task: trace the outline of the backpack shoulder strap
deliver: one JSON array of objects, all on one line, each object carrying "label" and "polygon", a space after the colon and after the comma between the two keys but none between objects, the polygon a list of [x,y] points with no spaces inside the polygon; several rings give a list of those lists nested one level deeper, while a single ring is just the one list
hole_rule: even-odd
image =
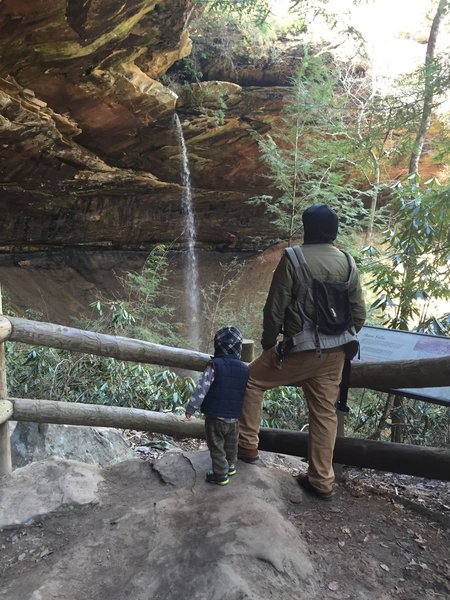
[{"label": "backpack shoulder strap", "polygon": [[349,284],[353,277],[356,269],[354,260],[351,255],[347,252],[343,250],[340,251],[346,256],[349,267],[349,273],[348,277],[347,284]]},{"label": "backpack shoulder strap", "polygon": [[290,261],[294,267],[294,268],[298,268],[300,266],[301,262],[298,257],[294,250],[294,247],[286,247],[284,251]]},{"label": "backpack shoulder strap", "polygon": [[[312,281],[313,277],[300,246],[296,245],[291,247],[286,247],[285,252],[291,263],[294,267],[297,273],[301,271],[307,279]],[[341,250],[341,251],[346,257],[349,268],[349,275],[346,283],[349,284],[353,277],[356,270],[354,260],[348,252]]]},{"label": "backpack shoulder strap", "polygon": [[299,244],[285,249],[285,252],[291,263],[294,267],[297,273],[301,272],[308,281],[313,279],[311,272],[308,266],[301,248]]},{"label": "backpack shoulder strap", "polygon": [[304,255],[300,246],[296,245],[296,246],[286,248],[285,252],[289,260],[293,266],[300,286],[296,293],[299,294],[303,286],[303,291],[301,292],[302,300],[297,294],[293,300],[294,303],[303,323],[312,321],[306,314],[304,308],[304,304],[308,295],[310,298],[312,303],[314,304],[313,295],[313,279],[312,274],[306,262]]}]

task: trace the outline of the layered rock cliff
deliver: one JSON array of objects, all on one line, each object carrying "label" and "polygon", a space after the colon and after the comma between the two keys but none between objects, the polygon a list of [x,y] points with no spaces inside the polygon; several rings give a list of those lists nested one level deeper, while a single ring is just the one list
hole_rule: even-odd
[{"label": "layered rock cliff", "polygon": [[[0,231],[0,250],[4,252],[68,246],[143,248],[160,241],[172,241],[180,237],[184,227],[180,204],[180,155],[173,124],[175,110],[181,114],[191,165],[199,243],[226,248],[251,248],[253,237],[274,235],[260,211],[244,202],[267,185],[257,161],[257,148],[250,132],[266,130],[272,116],[278,113],[284,93],[283,88],[251,89],[232,84],[205,83],[191,89],[191,94],[177,94],[158,80],[179,59],[188,55],[192,47],[185,26],[192,7],[189,0],[92,0],[82,3],[71,0],[36,0],[32,2],[3,1],[0,5],[0,185],[4,223]],[[224,99],[227,105],[226,118],[218,119],[215,110]],[[199,96],[210,111],[198,110]]]}]

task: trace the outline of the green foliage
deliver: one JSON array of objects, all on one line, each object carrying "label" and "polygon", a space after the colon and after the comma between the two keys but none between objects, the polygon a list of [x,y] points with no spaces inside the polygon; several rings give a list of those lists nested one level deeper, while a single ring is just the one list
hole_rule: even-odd
[{"label": "green foliage", "polygon": [[437,134],[433,142],[434,148],[434,154],[433,159],[436,163],[449,164],[450,162],[450,114],[447,113],[446,117],[436,118],[437,126]]},{"label": "green foliage", "polygon": [[196,384],[191,377],[181,377],[172,371],[168,370],[164,370],[155,374],[152,382],[150,399],[146,400],[150,410],[163,410],[173,412],[184,412],[185,407],[190,397],[195,390]]},{"label": "green foliage", "polygon": [[257,24],[262,25],[266,20],[270,13],[270,3],[266,0],[194,0],[196,3],[205,5],[207,11],[215,15],[230,14],[235,16],[240,19],[248,17]]},{"label": "green foliage", "polygon": [[[372,277],[370,285],[376,296],[371,308],[380,313],[384,325],[394,329],[409,330],[413,328],[446,334],[448,323],[448,315],[439,317],[439,301],[450,299],[450,273],[448,267],[450,260],[450,209],[448,205],[449,186],[442,186],[435,179],[422,183],[416,175],[411,175],[406,182],[397,184],[390,208],[390,222],[385,234],[384,244],[381,251],[372,247],[367,248],[368,264]],[[396,397],[392,407],[389,396],[380,414],[390,415],[391,441],[411,440],[424,440],[431,437],[430,419],[435,420],[437,428],[441,413],[434,407],[427,407]],[[378,434],[387,422],[386,417],[378,428]]]},{"label": "green foliage", "polygon": [[354,157],[355,165],[361,184],[374,188],[374,192],[378,193],[380,185],[389,177],[389,167],[407,158],[411,150],[413,134],[418,125],[420,114],[417,95],[411,89],[413,79],[397,81],[392,87],[394,91],[387,93],[378,89],[375,83],[366,76],[361,76],[360,70],[352,65],[337,65],[337,74],[346,112],[347,134],[354,148],[350,156]]},{"label": "green foliage", "polygon": [[[28,397],[132,407],[154,410],[182,410],[194,388],[194,381],[189,377],[181,377],[168,370],[159,370],[152,366],[119,361],[111,358],[85,354],[81,354],[42,347],[31,348],[17,343],[9,343],[5,346],[8,371],[8,384],[11,396]],[[171,322],[174,308],[166,303],[173,297],[167,285],[168,263],[166,251],[163,246],[157,246],[149,255],[141,271],[126,274],[121,280],[128,297],[124,300],[99,300],[93,305],[97,313],[97,319],[79,325],[84,329],[117,335],[122,335],[175,346],[180,344],[180,339],[175,334]]]},{"label": "green foliage", "polygon": [[162,83],[171,87],[176,83],[184,85],[199,82],[210,79],[216,80],[218,71],[223,79],[223,73],[227,74],[226,81],[236,81],[236,64],[243,63],[255,62],[271,50],[275,35],[268,22],[261,23],[243,14],[238,15],[234,12],[224,11],[207,11],[194,18],[190,25],[190,34],[193,44],[191,55],[176,62],[162,79]]},{"label": "green foliage", "polygon": [[289,386],[282,386],[265,392],[262,425],[268,427],[302,430],[308,424],[308,415],[303,393],[301,388]]},{"label": "green foliage", "polygon": [[350,435],[363,438],[370,438],[376,428],[379,419],[383,412],[386,394],[382,392],[378,392],[371,390],[364,389],[360,390],[349,390],[348,406],[350,410],[345,423],[347,431]]},{"label": "green foliage", "polygon": [[180,338],[175,332],[175,328],[173,324],[174,308],[169,302],[173,299],[174,291],[167,285],[168,273],[168,261],[166,247],[158,244],[149,254],[144,265],[140,271],[127,273],[124,277],[119,278],[127,295],[125,299],[118,300],[100,299],[92,305],[98,313],[98,318],[84,328],[90,328],[107,333],[111,333],[134,337],[157,343],[163,343],[175,346],[180,346]]},{"label": "green foliage", "polygon": [[401,419],[403,426],[403,440],[407,443],[420,445],[443,446],[450,442],[450,411],[448,408],[420,401],[410,400],[403,402],[400,408],[402,412]]},{"label": "green foliage", "polygon": [[217,126],[222,126],[225,121],[225,112],[227,108],[226,101],[230,92],[225,85],[222,85],[218,82],[205,82],[197,85],[191,85],[189,83],[186,87],[189,106],[192,113],[196,113],[214,118],[216,122]]},{"label": "green foliage", "polygon": [[200,62],[208,57],[195,47],[194,47],[191,55],[180,60],[163,75],[160,77],[160,82],[171,89],[176,88],[176,84],[183,85],[188,85],[194,82],[199,83],[203,78],[203,73],[201,69]]},{"label": "green foliage", "polygon": [[338,91],[338,81],[320,57],[305,56],[293,83],[290,97],[285,106],[281,124],[274,127],[272,134],[257,137],[262,158],[269,168],[271,180],[279,193],[278,197],[264,196],[252,199],[253,203],[264,205],[272,221],[279,229],[284,239],[290,243],[300,237],[302,228],[301,215],[306,207],[313,204],[325,203],[337,210],[341,216],[341,232],[343,236],[352,234],[361,227],[366,214],[361,202],[357,197],[358,193],[349,175],[353,146],[349,141],[342,98]]},{"label": "green foliage", "polygon": [[[405,399],[400,407],[403,435],[403,441],[410,444],[436,446],[443,446],[450,442],[450,409],[445,407],[417,400]],[[372,438],[378,426],[380,417],[383,413],[387,394],[370,390],[351,390],[349,401],[350,412],[346,422],[346,433],[352,436],[368,439]],[[392,422],[388,416],[379,436],[381,440],[388,441],[390,437]]]},{"label": "green foliage", "polygon": [[212,351],[214,334],[221,327],[225,325],[232,325],[238,327],[245,337],[252,339],[259,335],[263,304],[265,296],[255,300],[255,296],[253,290],[247,295],[242,291],[238,294],[239,285],[242,279],[244,270],[244,264],[235,259],[228,263],[219,263],[216,279],[207,286],[201,289],[202,303],[202,321],[204,325],[204,347]]},{"label": "green foliage", "polygon": [[[450,409],[421,401],[411,400],[405,400],[401,405],[402,417],[403,439],[405,443],[434,446],[443,446],[450,442]],[[262,426],[303,431],[308,429],[308,412],[306,402],[301,388],[283,386],[266,392],[264,401]],[[376,431],[385,405],[386,393],[369,390],[350,390],[349,397],[349,405],[350,411],[346,419],[346,435],[367,439],[371,439]],[[389,440],[392,423],[388,417],[379,437],[383,440]]]},{"label": "green foliage", "polygon": [[428,319],[422,322],[417,328],[418,331],[425,333],[436,335],[450,336],[450,314],[448,312],[438,316],[433,315]]},{"label": "green foliage", "polygon": [[384,325],[396,329],[409,329],[413,326],[419,326],[430,319],[435,308],[435,301],[450,299],[450,272],[448,268],[450,257],[450,210],[448,202],[449,187],[440,185],[435,179],[422,184],[415,175],[396,187],[390,209],[390,226],[385,232],[385,239],[382,251],[371,247],[366,249],[368,260],[368,268],[372,275],[370,285],[377,297],[372,306],[376,310],[381,311]]},{"label": "green foliage", "polygon": [[195,386],[191,377],[181,377],[168,370],[159,371],[148,365],[130,363],[93,355],[78,355],[74,353],[41,347],[32,348],[14,343],[8,343],[6,353],[9,393],[14,396],[128,407],[162,411],[181,411],[186,404]]}]

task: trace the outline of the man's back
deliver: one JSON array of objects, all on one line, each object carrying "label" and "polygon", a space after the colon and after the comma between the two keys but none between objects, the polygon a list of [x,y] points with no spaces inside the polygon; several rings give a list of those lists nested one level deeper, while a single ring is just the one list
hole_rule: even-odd
[{"label": "man's back", "polygon": [[[349,266],[347,258],[344,253],[334,246],[330,244],[303,244],[302,250],[309,268],[313,277],[321,281],[334,282],[344,282],[348,280],[349,276]],[[359,331],[363,325],[366,317],[366,310],[358,272],[355,265],[355,270],[349,282],[349,298],[352,314],[353,322],[356,330]],[[310,317],[315,313],[309,296],[304,306],[305,313]]]},{"label": "man's back", "polygon": [[[294,336],[303,329],[304,323],[297,304],[300,303],[304,312],[312,320],[314,313],[314,308],[308,290],[307,282],[300,280],[295,268],[285,254],[281,259],[275,271],[264,310],[264,314],[262,344],[264,349],[274,346],[278,335],[282,330],[286,337]],[[347,281],[349,273],[349,266],[346,256],[330,242],[320,244],[303,244],[302,250],[313,277],[324,281],[341,282]],[[361,328],[364,323],[366,314],[364,299],[357,270],[355,269],[353,277],[349,284],[349,298],[354,324],[357,331]]]}]

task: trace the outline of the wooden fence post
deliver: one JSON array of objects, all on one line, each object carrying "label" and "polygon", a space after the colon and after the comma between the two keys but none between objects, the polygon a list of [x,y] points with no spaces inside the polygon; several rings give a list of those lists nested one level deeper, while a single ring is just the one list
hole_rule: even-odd
[{"label": "wooden fence post", "polygon": [[[10,434],[8,420],[0,419],[0,477],[10,474],[12,470],[11,451]],[[0,403],[6,410],[2,412],[8,411],[7,400],[7,383],[6,372],[5,349],[5,344],[0,342]],[[0,314],[2,314],[2,304],[1,287],[0,290]]]},{"label": "wooden fence post", "polygon": [[254,358],[254,340],[248,339],[243,339],[242,345],[241,360],[248,363],[252,362]]}]

